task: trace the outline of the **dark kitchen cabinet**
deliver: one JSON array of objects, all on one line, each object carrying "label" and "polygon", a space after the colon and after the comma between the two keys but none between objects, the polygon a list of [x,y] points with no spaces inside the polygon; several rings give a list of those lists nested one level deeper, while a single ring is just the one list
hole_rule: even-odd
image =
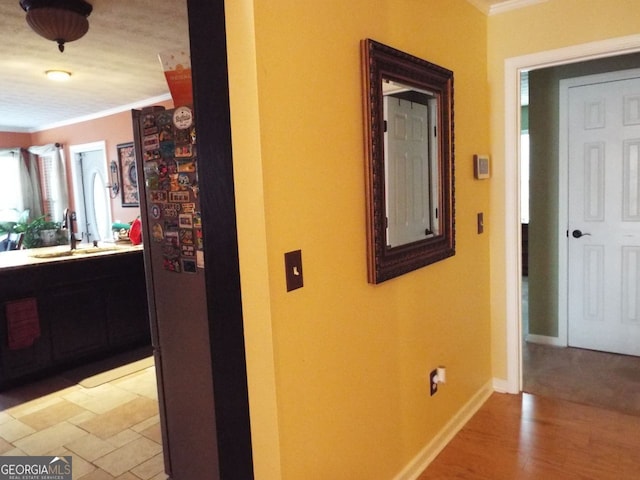
[{"label": "dark kitchen cabinet", "polygon": [[[0,269],[0,389],[40,376],[151,343],[149,327],[142,251],[137,250],[102,256],[89,256],[78,259],[60,260],[7,270]],[[8,346],[8,329],[5,306],[6,302],[24,298],[36,298],[41,334],[30,347],[11,351]]]},{"label": "dark kitchen cabinet", "polygon": [[[137,281],[111,282],[105,289],[106,309],[106,323],[109,345],[113,347],[121,346],[137,342],[143,336],[149,336],[149,326],[145,283]],[[144,280],[144,270],[136,272],[136,278],[142,277]]]},{"label": "dark kitchen cabinet", "polygon": [[102,283],[88,285],[80,284],[73,284],[67,285],[60,289],[52,289],[40,297],[39,302],[42,307],[41,317],[50,327],[51,350],[53,362],[58,363],[89,355],[95,352],[103,351],[108,347],[106,330],[105,299],[100,287]]}]

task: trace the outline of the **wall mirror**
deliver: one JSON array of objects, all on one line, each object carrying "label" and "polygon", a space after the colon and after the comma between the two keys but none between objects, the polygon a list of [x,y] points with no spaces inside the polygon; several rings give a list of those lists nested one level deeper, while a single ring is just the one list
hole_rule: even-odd
[{"label": "wall mirror", "polygon": [[424,60],[369,39],[362,40],[362,58],[366,161],[368,279],[370,283],[379,283],[455,255],[453,113],[453,72]]}]

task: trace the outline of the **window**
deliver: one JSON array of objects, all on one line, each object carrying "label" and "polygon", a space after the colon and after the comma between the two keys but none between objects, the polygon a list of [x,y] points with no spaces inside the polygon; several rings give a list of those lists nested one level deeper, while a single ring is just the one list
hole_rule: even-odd
[{"label": "window", "polygon": [[42,193],[42,200],[38,199],[38,204],[42,203],[42,214],[46,215],[49,220],[56,221],[63,221],[63,211],[68,205],[68,198],[66,180],[66,172],[63,151],[60,144],[50,144],[45,146],[31,147],[29,150],[32,155],[33,160],[37,154],[37,162],[39,173],[39,185],[37,191]]},{"label": "window", "polygon": [[52,154],[47,156],[42,156],[38,157],[41,175],[42,193],[43,213],[50,218],[55,210],[55,206],[58,196],[53,184],[56,184],[53,162],[53,158]]},{"label": "window", "polygon": [[528,72],[521,72],[520,98],[521,108],[520,162],[520,173],[521,215],[521,224],[529,224],[529,174],[530,162],[529,125],[529,87]]},{"label": "window", "polygon": [[521,223],[525,224],[529,224],[529,133],[527,131],[521,133],[521,158],[520,156],[521,164],[521,206]]},{"label": "window", "polygon": [[23,190],[23,179],[21,174],[20,161],[20,150],[16,149],[9,152],[0,153],[0,163],[2,171],[2,175],[0,175],[0,222],[16,222],[24,209]]}]

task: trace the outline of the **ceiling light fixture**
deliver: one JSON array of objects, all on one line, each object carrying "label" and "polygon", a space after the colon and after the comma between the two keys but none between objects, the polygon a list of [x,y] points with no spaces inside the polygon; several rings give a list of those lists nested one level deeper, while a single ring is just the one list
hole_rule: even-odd
[{"label": "ceiling light fixture", "polygon": [[87,33],[89,26],[88,17],[92,11],[92,5],[83,0],[20,0],[20,5],[26,13],[26,21],[35,32],[46,39],[57,42],[59,50],[63,53],[65,43],[79,39]]},{"label": "ceiling light fixture", "polygon": [[56,81],[65,81],[69,80],[72,74],[70,72],[62,70],[47,70],[45,73],[48,79]]}]

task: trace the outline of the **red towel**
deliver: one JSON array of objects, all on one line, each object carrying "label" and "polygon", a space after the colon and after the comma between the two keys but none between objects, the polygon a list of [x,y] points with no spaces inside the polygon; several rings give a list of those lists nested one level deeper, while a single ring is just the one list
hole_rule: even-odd
[{"label": "red towel", "polygon": [[40,325],[37,306],[37,302],[35,298],[27,298],[19,300],[13,301],[5,303],[6,312],[8,337],[8,345],[9,349],[14,350],[22,349],[32,346],[35,339],[40,336]]}]

